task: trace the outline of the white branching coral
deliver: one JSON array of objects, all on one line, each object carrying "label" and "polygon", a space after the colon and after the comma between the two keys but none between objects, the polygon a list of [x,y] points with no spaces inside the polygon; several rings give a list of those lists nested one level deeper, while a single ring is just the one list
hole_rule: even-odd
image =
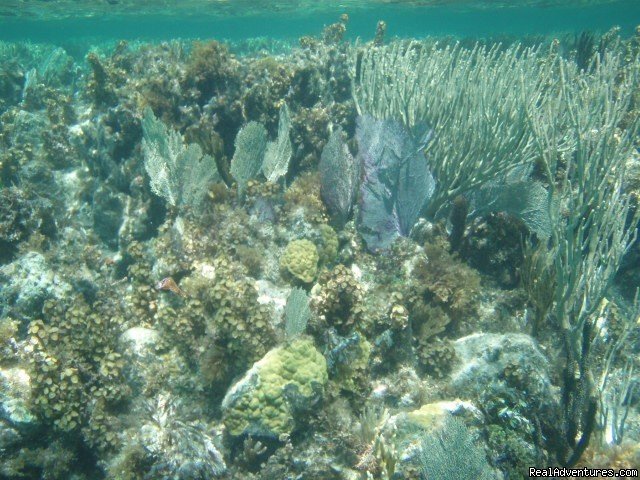
[{"label": "white branching coral", "polygon": [[144,166],[149,175],[151,189],[157,195],[164,198],[171,206],[176,207],[186,206],[195,207],[199,205],[205,196],[209,184],[220,179],[215,160],[208,155],[204,155],[200,147],[196,144],[184,145],[180,133],[167,128],[164,123],[155,117],[151,109],[146,108],[142,123],[144,136],[143,140]]},{"label": "white branching coral", "polygon": [[183,421],[176,412],[176,404],[168,394],[161,393],[149,406],[151,420],[141,428],[138,439],[145,449],[155,460],[148,474],[148,478],[161,479],[198,479],[207,480],[215,478],[224,473],[226,469],[224,459],[215,444],[213,435],[209,432],[205,425],[196,421]]}]

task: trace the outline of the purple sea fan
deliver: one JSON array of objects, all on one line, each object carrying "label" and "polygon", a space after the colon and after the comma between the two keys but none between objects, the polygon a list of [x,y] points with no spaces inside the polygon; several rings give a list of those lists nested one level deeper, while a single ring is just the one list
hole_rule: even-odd
[{"label": "purple sea fan", "polygon": [[378,120],[370,116],[360,116],[357,121],[356,136],[359,148],[358,157],[363,167],[363,176],[360,188],[360,212],[358,220],[358,228],[367,245],[368,249],[375,252],[387,249],[398,236],[408,236],[425,204],[432,195],[435,188],[435,181],[429,170],[423,151],[432,136],[432,131],[424,126],[418,126],[412,133],[400,123],[393,120]]},{"label": "purple sea fan", "polygon": [[361,165],[358,159],[354,159],[343,139],[344,135],[341,126],[332,132],[328,141],[323,150],[319,164],[320,182],[320,191],[321,197],[333,219],[342,226],[348,220],[356,197],[360,176]]}]

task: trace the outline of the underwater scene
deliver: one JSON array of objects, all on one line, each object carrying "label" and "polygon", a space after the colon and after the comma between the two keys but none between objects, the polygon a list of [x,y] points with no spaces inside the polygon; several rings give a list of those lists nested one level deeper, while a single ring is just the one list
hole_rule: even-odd
[{"label": "underwater scene", "polygon": [[640,0],[557,0],[311,1],[0,0],[0,480],[515,480],[531,478],[638,478],[640,447]]}]

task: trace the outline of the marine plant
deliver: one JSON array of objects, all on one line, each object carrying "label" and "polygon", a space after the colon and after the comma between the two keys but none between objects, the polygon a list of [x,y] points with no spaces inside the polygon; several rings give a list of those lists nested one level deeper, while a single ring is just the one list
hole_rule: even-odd
[{"label": "marine plant", "polygon": [[309,306],[309,300],[308,296],[304,290],[300,288],[294,288],[289,295],[284,311],[285,333],[287,338],[291,339],[303,333],[307,327],[307,323],[310,317],[311,313]]},{"label": "marine plant", "polygon": [[245,193],[248,181],[256,176],[261,171],[263,159],[267,146],[267,132],[263,125],[257,122],[253,121],[243,127],[238,133],[235,140],[235,150],[230,167],[230,173],[236,181],[238,185],[238,194],[242,197]]},{"label": "marine plant", "polygon": [[429,169],[435,180],[435,191],[421,213],[431,218],[456,197],[474,190],[519,165],[528,164],[535,156],[533,136],[528,124],[527,111],[544,87],[544,77],[540,75],[540,51],[516,45],[505,49],[497,45],[489,48],[478,44],[469,49],[459,44],[444,47],[436,43],[412,41],[408,42],[396,41],[386,46],[368,48],[352,57],[352,92],[358,113],[401,122],[408,130],[425,123],[433,132],[433,138],[427,146]]},{"label": "marine plant", "polygon": [[483,450],[475,444],[471,433],[464,423],[454,417],[446,419],[444,426],[437,432],[424,435],[422,442],[419,456],[421,480],[443,480],[447,478],[457,478],[461,480],[489,480],[495,478],[495,474],[490,467]]},{"label": "marine plant", "polygon": [[219,179],[216,163],[214,159],[207,155],[203,155],[200,146],[193,144],[185,146],[179,133],[168,129],[161,121],[156,118],[150,108],[145,109],[142,125],[144,134],[143,147],[145,168],[150,178],[151,189],[157,195],[163,198],[173,207],[186,207],[197,208],[203,200],[209,184]]},{"label": "marine plant", "polygon": [[387,249],[393,240],[399,236],[408,236],[423,208],[433,193],[435,185],[434,180],[422,153],[431,140],[432,132],[423,124],[415,127],[411,132],[396,120],[377,120],[370,116],[366,115],[358,117],[356,134],[359,148],[359,163],[363,165],[363,179],[360,185],[360,211],[358,221],[359,229],[369,249],[375,251]]},{"label": "marine plant", "polygon": [[288,173],[289,164],[293,151],[290,136],[291,122],[289,109],[286,103],[283,103],[279,112],[279,119],[277,139],[272,142],[268,142],[262,164],[262,172],[267,180],[274,183],[284,176]]},{"label": "marine plant", "polygon": [[359,158],[355,159],[344,142],[344,130],[339,126],[331,134],[322,152],[318,167],[320,176],[320,194],[331,216],[340,224],[345,224],[351,213],[357,193],[361,175]]},{"label": "marine plant", "polygon": [[527,252],[536,257],[528,262],[530,270],[525,286],[541,311],[537,314],[539,320],[548,320],[548,325],[562,338],[562,401],[558,431],[549,434],[551,448],[560,464],[570,466],[575,464],[587,447],[596,425],[598,398],[595,382],[596,368],[593,361],[593,344],[598,332],[598,309],[608,292],[625,254],[636,237],[636,228],[640,212],[634,211],[623,186],[625,167],[633,149],[638,129],[638,116],[621,131],[620,126],[630,105],[632,92],[638,86],[640,65],[637,57],[626,64],[618,53],[606,53],[594,57],[592,65],[585,72],[556,56],[551,58],[547,65],[550,71],[558,74],[559,80],[530,115],[539,153],[552,197],[558,200],[548,203],[552,229],[551,241]]},{"label": "marine plant", "polygon": [[390,480],[394,478],[400,454],[397,447],[396,432],[394,428],[388,426],[390,415],[388,410],[369,406],[360,416],[357,435],[362,447],[359,460],[356,466],[362,473],[362,479],[378,478],[382,480]]}]

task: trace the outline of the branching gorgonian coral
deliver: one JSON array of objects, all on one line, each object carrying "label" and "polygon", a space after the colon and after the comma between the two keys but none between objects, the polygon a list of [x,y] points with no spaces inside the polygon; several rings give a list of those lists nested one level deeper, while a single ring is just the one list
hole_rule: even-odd
[{"label": "branching gorgonian coral", "polygon": [[374,47],[358,52],[363,54],[352,61],[352,88],[358,114],[369,114],[377,118],[401,121],[410,130],[423,123],[433,130],[433,140],[427,145],[427,159],[431,172],[437,181],[433,196],[425,207],[425,214],[431,217],[437,214],[443,206],[458,196],[469,192],[500,176],[516,166],[530,162],[534,157],[532,133],[527,121],[527,109],[536,99],[543,86],[539,79],[541,61],[538,50],[518,46],[503,48],[499,45],[489,48],[477,45],[470,50],[459,45],[443,47],[432,43],[412,41],[408,42],[396,42],[384,47]]},{"label": "branching gorgonian coral", "polygon": [[[537,314],[539,321],[548,318],[563,340],[564,369],[562,383],[563,390],[559,431],[552,434],[558,463],[571,466],[576,463],[587,445],[595,426],[598,404],[592,344],[596,335],[598,311],[620,266],[624,255],[635,238],[639,212],[633,212],[629,197],[623,189],[625,166],[632,152],[638,129],[638,116],[621,128],[629,109],[634,89],[638,86],[639,63],[637,58],[627,64],[618,52],[595,56],[592,67],[581,72],[575,64],[553,56],[548,60],[549,78],[556,74],[560,80],[552,84],[530,114],[538,151],[550,190],[549,208],[552,230],[549,246],[543,244],[536,250],[530,249],[525,287],[540,309],[548,309]],[[550,291],[544,282],[554,286]]]},{"label": "branching gorgonian coral", "polygon": [[143,143],[144,161],[145,168],[150,178],[151,189],[157,195],[164,198],[171,206],[176,207],[188,206],[197,207],[202,201],[210,183],[220,179],[215,161],[212,157],[203,154],[201,149],[197,144],[184,145],[180,134],[168,128],[159,120],[155,117],[151,109],[147,108],[144,113],[144,117],[142,123],[144,135]]}]

